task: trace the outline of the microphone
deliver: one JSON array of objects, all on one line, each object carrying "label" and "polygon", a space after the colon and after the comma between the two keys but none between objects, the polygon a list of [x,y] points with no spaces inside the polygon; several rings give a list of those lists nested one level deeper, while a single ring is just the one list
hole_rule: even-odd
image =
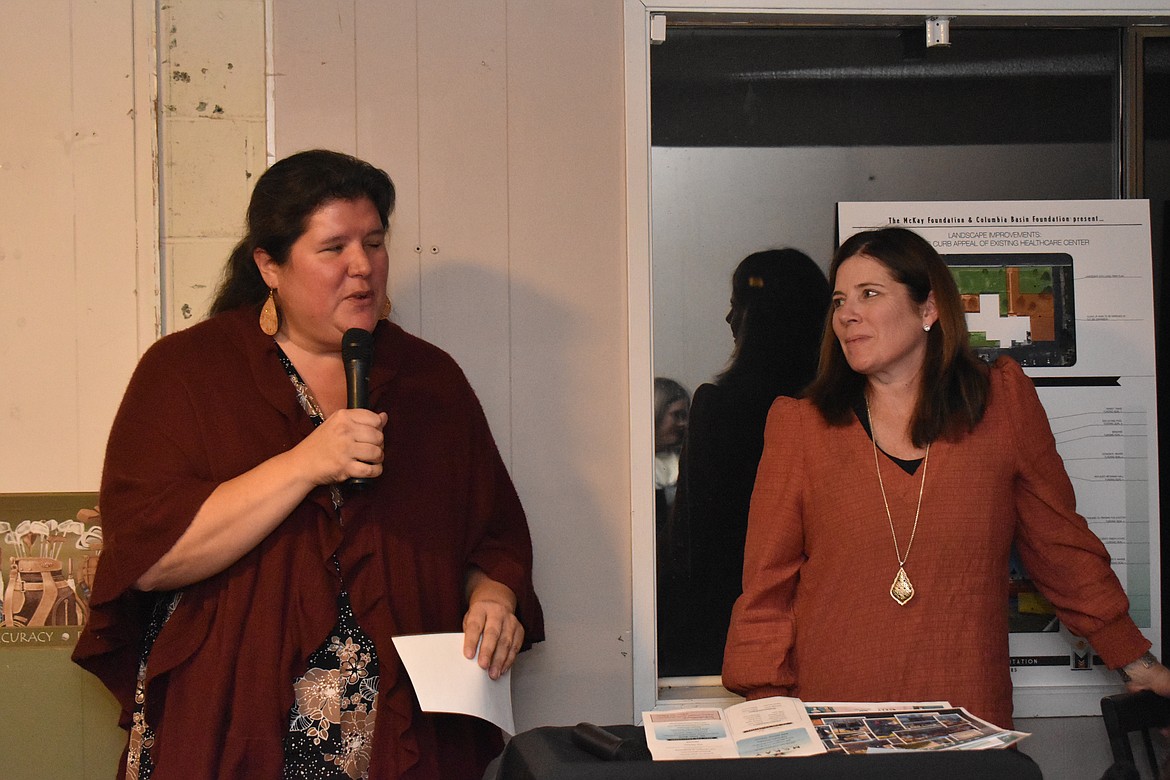
[{"label": "microphone", "polygon": [[[345,369],[347,389],[347,407],[351,409],[358,408],[368,408],[368,380],[369,366],[372,356],[372,333],[360,328],[350,328],[345,332],[342,342],[342,357]],[[364,488],[372,482],[372,478],[364,477],[352,477],[345,483],[352,488]]]}]

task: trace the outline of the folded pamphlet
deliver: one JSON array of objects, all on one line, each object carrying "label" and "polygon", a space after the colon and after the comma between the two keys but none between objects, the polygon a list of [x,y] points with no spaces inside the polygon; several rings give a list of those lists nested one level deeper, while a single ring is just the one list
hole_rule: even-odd
[{"label": "folded pamphlet", "polygon": [[1002,729],[946,702],[829,702],[805,703],[796,698],[777,696],[739,703],[726,708],[696,707],[654,710],[642,713],[648,748],[655,760],[668,760],[888,752],[912,750],[969,750],[1002,748],[1019,742],[1029,734]]}]

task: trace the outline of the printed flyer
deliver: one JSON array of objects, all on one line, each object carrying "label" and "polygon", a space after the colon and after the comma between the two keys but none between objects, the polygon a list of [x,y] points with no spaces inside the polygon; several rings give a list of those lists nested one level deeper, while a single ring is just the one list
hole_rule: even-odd
[{"label": "printed flyer", "polygon": [[903,751],[977,750],[1006,748],[1030,735],[1023,732],[1004,730],[946,702],[834,702],[804,703],[799,698],[776,696],[738,703],[723,709],[716,707],[665,709],[642,713],[648,747],[654,760],[806,756],[830,753],[845,754]]}]

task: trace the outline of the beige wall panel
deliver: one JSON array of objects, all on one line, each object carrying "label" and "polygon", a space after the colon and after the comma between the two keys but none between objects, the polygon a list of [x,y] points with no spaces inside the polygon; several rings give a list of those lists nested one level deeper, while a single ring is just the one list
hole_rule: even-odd
[{"label": "beige wall panel", "polygon": [[467,374],[483,405],[504,460],[510,462],[511,405],[509,372],[500,369],[509,362],[508,241],[507,53],[504,0],[464,0],[460,2],[418,2],[419,192],[421,250],[421,336],[451,353]]},{"label": "beige wall panel", "polygon": [[0,370],[5,375],[0,387],[0,490],[16,491],[31,483],[44,486],[60,480],[59,458],[49,458],[54,449],[70,454],[65,468],[74,472],[77,449],[76,402],[75,286],[72,269],[75,234],[72,216],[72,93],[70,83],[70,8],[62,2],[45,9],[46,35],[28,35],[37,19],[33,2],[0,6],[0,49],[6,57],[4,78],[0,78],[0,100],[4,106],[23,106],[19,121],[0,121],[0,288],[5,294],[0,297]]},{"label": "beige wall panel", "polygon": [[387,171],[395,183],[397,203],[391,223],[389,292],[394,305],[393,320],[412,333],[419,333],[421,326],[421,261],[419,229],[419,161],[417,19],[416,2],[387,3],[382,0],[358,0],[355,28],[358,54],[356,81],[357,150],[359,155]]},{"label": "beige wall panel", "polygon": [[[389,170],[400,192],[392,242],[399,321],[411,328],[406,304],[418,266],[420,334],[455,354],[479,393],[505,453],[530,518],[535,543],[537,584],[547,611],[550,639],[522,657],[513,681],[519,728],[578,721],[629,722],[631,718],[629,482],[625,312],[622,14],[620,5],[555,2],[357,2],[357,76],[321,69],[330,36],[308,35],[326,19],[306,3],[276,8],[278,157],[326,139],[310,112],[292,113],[286,101],[295,82],[299,93],[347,95],[346,77],[357,81],[357,152]],[[424,251],[410,268],[416,235]]]},{"label": "beige wall panel", "polygon": [[0,384],[0,439],[6,443],[0,459],[0,491],[92,490],[97,484],[106,432],[136,356],[134,164],[133,149],[134,117],[130,2],[83,3],[18,2],[0,4],[0,51],[4,52],[4,78],[0,80],[0,98],[6,106],[20,106],[19,119],[0,124],[0,290],[20,292],[0,298],[0,358],[7,380]]},{"label": "beige wall panel", "polygon": [[171,309],[167,332],[172,332],[183,329],[204,319],[215,292],[226,261],[238,239],[234,238],[206,238],[192,239],[177,238],[166,241],[164,252],[170,271],[167,280]]},{"label": "beige wall panel", "polygon": [[[508,4],[508,45],[510,288],[512,311],[513,473],[530,518],[536,545],[536,580],[546,608],[549,640],[527,658],[513,682],[522,723],[630,722],[632,687],[629,494],[624,205],[622,11],[619,3],[580,4],[566,0],[511,0]],[[550,690],[572,691],[571,697],[548,696]]]},{"label": "beige wall panel", "polygon": [[354,0],[275,0],[272,5],[273,56],[276,64],[274,76],[274,123],[275,151],[278,158],[309,148],[328,148],[353,154],[356,150],[355,79],[357,50],[355,45]]},{"label": "beige wall panel", "polygon": [[[72,10],[69,1],[44,2],[40,0],[5,0],[0,6],[0,39],[3,69],[0,81],[0,94],[6,101],[7,107],[21,106],[19,114],[9,113],[0,125],[0,139],[5,141],[0,153],[4,155],[5,171],[9,170],[11,155],[23,145],[16,142],[28,138],[45,138],[50,136],[71,101],[69,52],[72,36]],[[5,190],[6,198],[11,191]]]},{"label": "beige wall panel", "polygon": [[64,482],[76,482],[79,452],[77,424],[78,404],[76,309],[79,292],[73,271],[75,232],[72,217],[72,163],[59,142],[72,132],[67,119],[37,126],[46,134],[62,136],[26,142],[16,149],[5,144],[1,184],[5,201],[0,223],[0,305],[0,370],[4,375],[0,390],[0,491],[48,490]]},{"label": "beige wall panel", "polygon": [[[155,125],[151,117],[135,117],[135,52],[132,3],[120,0],[74,4],[72,41],[73,191],[72,217],[75,229],[74,283],[77,294],[73,328],[77,349],[76,380],[78,450],[75,482],[50,482],[53,490],[87,490],[97,488],[109,426],[139,355],[138,330],[138,278],[136,230],[139,187],[152,187],[135,165],[136,124]],[[154,289],[143,291],[143,297],[154,300]]]},{"label": "beige wall panel", "polygon": [[239,237],[243,231],[244,217],[253,181],[265,168],[265,124],[261,121],[169,118],[165,122],[166,154],[163,161],[164,227],[167,235],[178,237]]},{"label": "beige wall panel", "polygon": [[352,3],[274,3],[275,131],[277,159],[306,148],[325,147],[356,154],[386,170],[395,183],[398,200],[391,224],[389,291],[394,304],[392,319],[414,333],[420,333],[420,258],[416,248],[419,244],[419,198],[417,44],[417,15],[415,2],[386,2],[382,0],[358,0]]},{"label": "beige wall panel", "polygon": [[265,12],[264,0],[170,0],[159,7],[162,55],[159,70],[163,207],[162,233],[166,315],[165,332],[173,332],[203,319],[226,256],[224,244],[233,244],[243,234],[245,213],[252,186],[267,164]]},{"label": "beige wall panel", "polygon": [[265,23],[263,1],[251,0],[175,0],[164,4],[162,11],[162,57],[161,74],[166,98],[164,102],[164,116],[264,120],[266,109],[264,89],[257,86],[256,75],[264,73],[265,53],[263,46]]}]

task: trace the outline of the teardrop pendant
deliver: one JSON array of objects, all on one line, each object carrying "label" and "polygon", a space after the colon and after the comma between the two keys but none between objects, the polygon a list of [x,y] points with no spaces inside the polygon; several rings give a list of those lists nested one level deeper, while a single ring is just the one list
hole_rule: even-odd
[{"label": "teardrop pendant", "polygon": [[275,290],[270,288],[269,293],[261,310],[259,318],[259,325],[262,332],[269,336],[275,336],[279,329],[279,314],[275,299]]},{"label": "teardrop pendant", "polygon": [[915,594],[914,588],[909,578],[901,566],[891,585],[890,590],[891,597],[900,605],[904,605],[912,599]]}]

